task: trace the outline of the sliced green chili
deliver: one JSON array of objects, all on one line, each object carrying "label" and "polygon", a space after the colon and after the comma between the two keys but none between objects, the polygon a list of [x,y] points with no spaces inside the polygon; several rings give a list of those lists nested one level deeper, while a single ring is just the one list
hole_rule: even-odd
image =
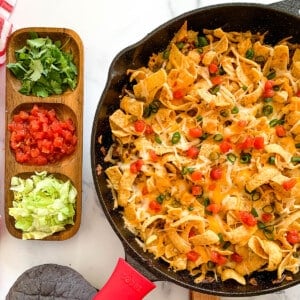
[{"label": "sliced green chili", "polygon": [[246,52],[246,58],[249,59],[253,59],[255,54],[255,53],[253,49],[254,48],[249,48]]},{"label": "sliced green chili", "polygon": [[204,198],[204,202],[203,203],[204,207],[207,207],[210,203],[210,202],[209,198],[205,197],[207,198]]},{"label": "sliced green chili", "polygon": [[242,164],[246,164],[250,163],[252,157],[250,153],[241,153],[240,157],[240,161]]},{"label": "sliced green chili", "polygon": [[209,91],[212,95],[216,95],[220,90],[220,85],[216,85],[212,86],[209,90]]},{"label": "sliced green chili", "polygon": [[258,201],[261,197],[261,193],[258,191],[255,190],[251,192],[251,197],[252,201]]},{"label": "sliced green chili", "polygon": [[225,75],[226,73],[226,72],[222,66],[220,66],[218,70],[218,75]]},{"label": "sliced green chili", "polygon": [[273,101],[273,98],[271,97],[268,97],[264,98],[264,101],[265,103],[269,103]]},{"label": "sliced green chili", "polygon": [[168,59],[170,54],[170,51],[169,50],[165,50],[163,53],[163,59]]},{"label": "sliced green chili", "polygon": [[291,158],[291,162],[296,164],[300,163],[300,157],[298,156],[294,156]]},{"label": "sliced green chili", "polygon": [[207,139],[209,135],[208,133],[203,133],[201,137],[200,136],[200,140],[202,140],[202,141]]},{"label": "sliced green chili", "polygon": [[161,144],[162,144],[162,142],[161,138],[157,135],[155,135],[154,139],[156,143]]},{"label": "sliced green chili", "polygon": [[234,163],[235,162],[237,157],[236,156],[236,155],[232,153],[228,153],[226,156],[228,161],[232,163]]},{"label": "sliced green chili", "polygon": [[298,150],[300,147],[300,143],[296,143],[295,146]]},{"label": "sliced green chili", "polygon": [[198,122],[202,122],[203,121],[203,117],[200,115],[196,117],[196,121]]},{"label": "sliced green chili", "polygon": [[275,163],[275,156],[270,156],[268,159],[268,163],[274,165]]},{"label": "sliced green chili", "polygon": [[181,137],[181,134],[179,132],[175,132],[172,136],[171,142],[173,143],[171,144],[176,144],[180,141]]},{"label": "sliced green chili", "polygon": [[224,109],[220,111],[220,115],[223,117],[228,117],[230,115],[229,111],[230,110]]},{"label": "sliced green chili", "polygon": [[255,208],[254,207],[251,209],[251,213],[254,217],[258,217],[258,214]]},{"label": "sliced green chili", "polygon": [[224,243],[222,247],[224,250],[229,248],[231,244],[229,241],[228,241],[224,242]]},{"label": "sliced green chili", "polygon": [[182,50],[185,45],[185,43],[183,42],[179,42],[175,45],[177,46],[179,50]]},{"label": "sliced green chili", "polygon": [[205,36],[199,36],[198,39],[198,45],[199,47],[203,47],[208,45],[208,41]]},{"label": "sliced green chili", "polygon": [[254,60],[255,60],[255,62],[261,65],[263,65],[265,63],[265,59],[264,56],[260,55],[258,56],[256,56]]},{"label": "sliced green chili", "polygon": [[264,105],[262,109],[263,114],[264,116],[268,116],[272,114],[273,112],[273,106],[269,105]]},{"label": "sliced green chili", "polygon": [[274,212],[274,207],[271,205],[266,205],[262,208],[263,212],[267,213],[271,213]]},{"label": "sliced green chili", "polygon": [[270,127],[274,127],[278,125],[282,125],[284,122],[284,120],[278,119],[274,119],[270,121],[269,124]]},{"label": "sliced green chili", "polygon": [[161,204],[162,204],[164,200],[166,197],[164,194],[161,194],[156,197],[156,201]]},{"label": "sliced green chili", "polygon": [[221,243],[225,242],[224,241],[222,233],[218,233],[218,236]]},{"label": "sliced green chili", "polygon": [[239,108],[236,106],[234,106],[231,110],[232,115],[233,114],[237,114],[239,112]]},{"label": "sliced green chili", "polygon": [[188,209],[189,211],[193,211],[194,209],[194,207],[193,206],[189,206]]},{"label": "sliced green chili", "polygon": [[181,172],[182,176],[183,175],[194,173],[193,172],[195,169],[191,167],[183,167],[182,171]]},{"label": "sliced green chili", "polygon": [[219,134],[215,134],[213,138],[215,141],[222,141],[223,139],[223,135],[218,133]]},{"label": "sliced green chili", "polygon": [[267,79],[270,80],[275,78],[276,76],[276,71],[273,69],[271,69],[269,73],[267,75]]},{"label": "sliced green chili", "polygon": [[263,230],[263,232],[266,238],[270,240],[273,240],[274,238],[274,226],[272,225],[268,225],[270,226],[265,226]]},{"label": "sliced green chili", "polygon": [[214,151],[215,152],[211,152],[209,155],[209,159],[212,161],[216,161],[215,160],[219,159],[220,155],[218,152]]}]

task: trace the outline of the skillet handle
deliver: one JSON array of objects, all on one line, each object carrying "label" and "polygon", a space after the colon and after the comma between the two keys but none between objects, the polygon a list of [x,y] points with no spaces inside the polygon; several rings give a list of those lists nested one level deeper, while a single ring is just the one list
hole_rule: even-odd
[{"label": "skillet handle", "polygon": [[155,287],[155,284],[146,278],[137,271],[123,259],[120,257],[112,274],[107,282],[101,290],[94,296],[93,300],[106,300],[110,299],[135,300],[140,300]]},{"label": "skillet handle", "polygon": [[300,12],[300,1],[298,0],[286,0],[278,2],[271,4],[270,3],[270,7],[274,8],[278,9],[277,8],[288,13],[293,14],[299,17],[300,15],[299,10]]}]

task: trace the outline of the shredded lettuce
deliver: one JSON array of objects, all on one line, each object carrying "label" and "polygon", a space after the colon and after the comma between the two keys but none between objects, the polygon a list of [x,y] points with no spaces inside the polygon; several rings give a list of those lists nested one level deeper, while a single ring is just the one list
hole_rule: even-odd
[{"label": "shredded lettuce", "polygon": [[75,206],[77,191],[69,180],[65,181],[58,179],[52,174],[48,175],[46,171],[42,172],[36,172],[30,177],[25,179],[17,176],[11,177],[11,184],[10,188],[13,192],[14,196],[13,207],[9,208],[9,213],[15,220],[15,227],[23,231],[22,239],[42,239],[52,234],[66,229],[66,224],[74,225]]}]

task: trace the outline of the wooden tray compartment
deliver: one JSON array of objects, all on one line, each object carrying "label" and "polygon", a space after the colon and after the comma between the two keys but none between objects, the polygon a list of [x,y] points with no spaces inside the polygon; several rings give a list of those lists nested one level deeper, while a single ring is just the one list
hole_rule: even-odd
[{"label": "wooden tray compartment", "polygon": [[31,176],[35,171],[39,172],[45,170],[50,174],[54,174],[56,177],[70,180],[77,190],[78,194],[75,208],[76,212],[74,219],[75,224],[66,227],[66,230],[54,234],[43,239],[45,240],[64,240],[73,236],[79,230],[81,219],[82,197],[82,158],[83,136],[83,78],[84,74],[83,65],[83,46],[80,37],[72,29],[58,28],[31,27],[17,30],[10,37],[8,42],[7,57],[7,64],[15,61],[15,51],[23,47],[30,36],[30,32],[36,32],[39,37],[50,37],[53,41],[60,40],[65,46],[63,51],[72,52],[74,61],[78,69],[77,85],[74,90],[68,90],[60,95],[52,95],[45,98],[23,95],[18,91],[22,83],[8,70],[6,72],[6,127],[12,120],[13,115],[22,110],[30,111],[34,104],[47,109],[54,109],[59,119],[64,120],[70,117],[76,127],[76,134],[78,139],[75,151],[70,155],[55,163],[39,166],[35,165],[21,164],[17,162],[9,144],[10,136],[10,132],[6,129],[5,154],[5,220],[8,231],[16,238],[22,238],[22,231],[15,228],[14,224],[16,220],[8,214],[9,209],[12,205],[13,198],[13,194],[10,190],[10,181],[12,176]]}]

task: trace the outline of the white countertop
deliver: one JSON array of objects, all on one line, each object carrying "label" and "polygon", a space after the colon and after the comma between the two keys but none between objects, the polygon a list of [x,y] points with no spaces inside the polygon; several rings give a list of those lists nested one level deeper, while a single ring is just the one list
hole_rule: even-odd
[{"label": "white countertop", "polygon": [[[134,0],[53,0],[49,1],[33,0],[18,0],[16,7],[11,18],[15,29],[26,27],[66,27],[75,30],[80,36],[83,42],[85,51],[84,102],[84,138],[83,161],[83,211],[80,229],[76,235],[70,239],[62,242],[30,241],[25,241],[14,238],[8,233],[2,217],[0,228],[0,300],[4,300],[8,291],[19,275],[32,266],[47,263],[54,263],[70,266],[82,274],[95,288],[101,288],[110,276],[119,257],[124,257],[124,252],[121,243],[106,219],[99,204],[93,183],[90,162],[90,140],[92,123],[97,105],[106,81],[109,66],[115,55],[124,48],[138,41],[161,24],[182,13],[201,6],[224,2],[255,2],[257,1],[169,0],[154,0],[150,1]],[[4,170],[5,100],[4,90],[5,82],[5,67],[1,66],[0,71],[0,133],[0,152],[0,186],[1,190],[0,199],[0,213],[3,217],[4,206],[3,201]],[[189,300],[189,291],[170,282],[156,282],[157,287],[144,298],[150,300]],[[299,299],[300,285],[275,294],[242,299],[260,300]],[[276,1],[259,1],[267,4]]]}]

